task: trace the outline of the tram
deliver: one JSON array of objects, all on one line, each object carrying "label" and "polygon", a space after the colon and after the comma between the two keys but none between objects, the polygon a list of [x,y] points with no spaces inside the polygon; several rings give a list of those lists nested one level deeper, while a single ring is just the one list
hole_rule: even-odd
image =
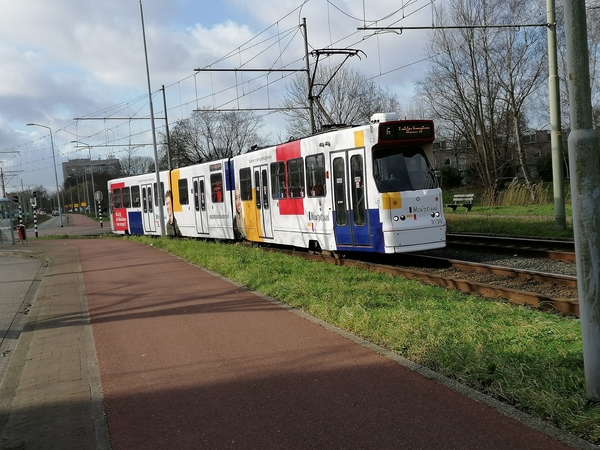
[{"label": "tram", "polygon": [[392,114],[375,114],[369,124],[331,130],[304,138],[244,153],[233,157],[162,172],[109,180],[108,187],[110,202],[110,222],[114,234],[161,235],[160,207],[165,219],[164,232],[171,236],[232,240],[246,240],[257,243],[290,246],[314,251],[396,253],[420,251],[444,247],[446,232],[442,195],[431,163],[433,159],[434,123],[429,120],[399,120]]}]

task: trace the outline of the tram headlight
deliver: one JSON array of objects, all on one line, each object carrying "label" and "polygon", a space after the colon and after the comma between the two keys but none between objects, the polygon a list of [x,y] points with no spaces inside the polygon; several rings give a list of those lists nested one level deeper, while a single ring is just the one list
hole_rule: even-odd
[{"label": "tram headlight", "polygon": [[393,221],[398,221],[399,219],[399,217],[397,216],[393,216]]},{"label": "tram headlight", "polygon": [[440,213],[438,212],[431,212],[431,217],[434,218],[439,217],[440,215]]},{"label": "tram headlight", "polygon": [[401,215],[400,218],[401,221],[403,221],[407,218],[403,215]]}]

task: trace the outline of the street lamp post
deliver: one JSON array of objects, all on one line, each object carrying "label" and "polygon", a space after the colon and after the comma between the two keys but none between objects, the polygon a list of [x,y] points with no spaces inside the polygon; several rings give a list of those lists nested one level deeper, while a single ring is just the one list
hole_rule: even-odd
[{"label": "street lamp post", "polygon": [[76,182],[76,185],[78,201],[78,213],[82,212],[81,211],[81,202],[79,189],[78,184],[78,178],[76,177],[69,177],[69,179],[73,178]]},{"label": "street lamp post", "polygon": [[[89,188],[87,180],[87,173],[85,167],[84,167],[83,171],[84,179],[84,183],[86,187],[85,189],[86,207],[86,216],[87,214],[87,208],[90,208]],[[90,211],[91,213],[91,208]]]},{"label": "street lamp post", "polygon": [[[71,143],[78,143],[83,145],[87,147],[89,152],[90,166],[91,171],[92,191],[93,195],[95,195],[95,191],[93,171],[93,167],[91,153],[91,146],[85,143],[80,141],[74,140],[75,141],[71,141]],[[94,201],[95,216],[98,217],[98,212],[96,202]],[[89,205],[89,200],[88,203]]]},{"label": "street lamp post", "polygon": [[26,126],[36,126],[45,128],[49,130],[51,139],[51,143],[54,167],[57,195],[58,208],[60,221],[60,226],[63,227],[63,222],[61,206],[60,199],[60,193],[58,179],[56,162],[53,136],[53,132],[49,126],[33,123],[27,123]]},{"label": "street lamp post", "polygon": [[[67,181],[64,182],[69,185],[69,188],[71,200],[71,211],[69,212],[72,212],[73,204],[72,186],[68,181]],[[66,209],[66,206],[65,207]]]}]

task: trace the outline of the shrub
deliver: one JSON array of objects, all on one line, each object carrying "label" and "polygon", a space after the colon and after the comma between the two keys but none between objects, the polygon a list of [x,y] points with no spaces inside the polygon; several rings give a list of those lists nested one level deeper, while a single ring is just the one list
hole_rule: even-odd
[{"label": "shrub", "polygon": [[549,182],[553,181],[552,154],[548,153],[539,158],[536,163],[536,169],[539,177],[542,181]]},{"label": "shrub", "polygon": [[462,176],[459,170],[454,167],[446,166],[440,170],[442,179],[442,188],[447,189],[457,188],[461,186],[462,182]]}]

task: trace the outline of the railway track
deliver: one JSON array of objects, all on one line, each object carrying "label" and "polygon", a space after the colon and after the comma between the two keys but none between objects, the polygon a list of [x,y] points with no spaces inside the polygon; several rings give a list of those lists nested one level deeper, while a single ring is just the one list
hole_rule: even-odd
[{"label": "railway track", "polygon": [[389,257],[380,254],[378,263],[363,260],[341,259],[330,256],[268,248],[264,249],[270,251],[281,251],[310,260],[321,261],[329,264],[359,267],[370,271],[419,280],[424,282],[458,290],[465,293],[478,295],[495,300],[502,299],[518,305],[527,305],[544,310],[558,312],[566,315],[579,316],[579,306],[577,296],[577,280],[575,276],[563,275],[531,270],[526,270],[461,260],[415,254],[394,255]]},{"label": "railway track", "polygon": [[574,242],[570,240],[533,239],[516,237],[502,236],[470,235],[448,233],[446,237],[447,248],[452,249],[471,250],[479,252],[487,251],[490,252],[514,254],[515,253],[522,256],[537,257],[566,261],[575,261],[575,253]]},{"label": "railway track", "polygon": [[491,299],[503,299],[516,304],[525,304],[541,309],[559,312],[566,315],[579,316],[579,309],[577,287],[577,278],[573,276],[487,264],[476,262],[420,255],[411,255],[410,266],[402,266],[403,269],[413,270],[417,272],[416,278],[450,288],[454,288],[466,293],[478,294]]}]

